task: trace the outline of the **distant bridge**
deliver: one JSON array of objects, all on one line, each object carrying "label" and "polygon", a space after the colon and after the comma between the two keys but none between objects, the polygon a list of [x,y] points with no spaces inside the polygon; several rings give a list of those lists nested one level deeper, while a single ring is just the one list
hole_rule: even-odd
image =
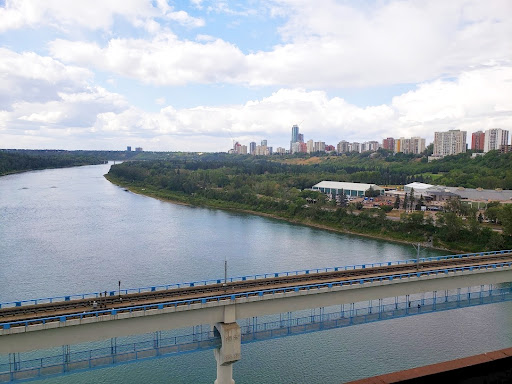
[{"label": "distant bridge", "polygon": [[[217,383],[232,383],[232,363],[238,361],[241,355],[241,343],[251,335],[266,332],[275,337],[278,332],[288,335],[299,329],[307,329],[305,324],[293,324],[294,319],[288,318],[279,331],[254,328],[252,333],[243,330],[237,322],[272,314],[289,313],[300,310],[336,306],[352,308],[353,312],[340,311],[340,318],[321,318],[311,322],[316,327],[326,327],[330,324],[352,324],[360,319],[354,303],[378,300],[378,320],[413,314],[415,309],[410,307],[410,294],[432,292],[430,307],[420,304],[417,313],[439,310],[442,302],[450,303],[448,291],[468,287],[480,287],[477,299],[479,305],[495,300],[493,285],[512,281],[512,250],[497,251],[344,267],[287,272],[206,281],[117,291],[2,303],[0,310],[0,354],[14,354],[26,351],[145,333],[156,332],[205,324],[213,325],[213,337],[207,336],[200,345],[214,348],[217,361]],[[395,298],[394,308],[384,307],[385,298]],[[468,291],[468,305],[475,305],[475,292]],[[137,359],[138,351],[131,351],[129,355],[123,354],[125,360]],[[82,359],[76,365],[91,364],[94,359],[91,353],[87,359]],[[370,305],[366,319],[372,319],[376,315],[374,307]],[[508,300],[509,292],[499,292],[500,300]],[[115,355],[122,360],[117,351],[105,360],[113,362]],[[162,352],[161,343],[157,342],[154,350]],[[10,364],[9,378],[17,364]],[[398,298],[403,296],[406,300],[399,303]],[[173,348],[179,351],[180,346],[176,344]],[[69,360],[64,359],[62,364],[69,364]],[[489,285],[487,292],[482,288]],[[459,295],[457,302],[462,303]]]}]

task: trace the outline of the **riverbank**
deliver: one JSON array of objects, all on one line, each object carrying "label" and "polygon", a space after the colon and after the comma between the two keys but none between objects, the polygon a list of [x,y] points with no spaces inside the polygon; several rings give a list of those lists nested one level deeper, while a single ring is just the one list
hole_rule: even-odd
[{"label": "riverbank", "polygon": [[[190,201],[184,201],[177,198],[171,198],[164,196],[150,188],[146,188],[130,185],[126,185],[105,173],[104,177],[111,183],[134,193],[157,199],[161,201],[168,202],[175,204],[194,207],[201,207],[217,209],[234,212],[244,213],[288,222],[294,224],[307,226],[336,233],[347,234],[402,244],[418,245],[418,241],[410,241],[374,234],[361,232],[357,232],[341,228],[334,228],[324,224],[316,223],[306,220],[299,220],[278,215],[241,208],[236,207],[220,206],[210,203],[194,203]],[[424,248],[428,248],[442,251],[460,253],[464,253],[464,250],[442,247],[435,247],[426,242],[420,242],[420,246]]]}]

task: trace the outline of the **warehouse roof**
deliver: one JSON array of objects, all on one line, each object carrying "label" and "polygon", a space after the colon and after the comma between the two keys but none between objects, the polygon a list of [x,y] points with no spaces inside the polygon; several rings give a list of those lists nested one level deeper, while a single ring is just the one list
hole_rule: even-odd
[{"label": "warehouse roof", "polygon": [[384,189],[375,184],[359,183],[347,182],[325,181],[321,181],[311,188],[325,188],[338,189],[351,190],[366,191],[371,187],[376,190]]}]

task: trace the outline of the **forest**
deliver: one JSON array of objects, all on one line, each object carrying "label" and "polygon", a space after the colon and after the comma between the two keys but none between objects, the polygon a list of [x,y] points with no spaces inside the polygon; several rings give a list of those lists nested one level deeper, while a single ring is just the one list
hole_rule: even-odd
[{"label": "forest", "polygon": [[[457,201],[451,202],[445,211],[433,218],[420,211],[403,212],[399,221],[390,221],[385,214],[391,208],[364,209],[348,202],[339,207],[324,195],[307,189],[322,180],[374,183],[380,185],[401,185],[415,181],[451,186],[512,189],[512,154],[501,154],[493,152],[474,158],[467,154],[450,157],[430,163],[424,158],[407,155],[394,155],[382,150],[372,154],[358,154],[343,156],[302,156],[266,157],[222,154],[168,154],[160,160],[128,161],[112,167],[106,178],[137,192],[188,204],[249,211],[281,218],[295,222],[325,227],[331,229],[402,241],[427,243],[437,247],[458,251],[479,251],[512,248],[512,204],[491,204],[485,217]],[[483,220],[501,224],[502,231],[496,231]]]},{"label": "forest", "polygon": [[8,174],[33,170],[38,170],[52,168],[59,168],[86,165],[100,164],[110,160],[123,160],[127,159],[127,152],[105,151],[75,151],[53,150],[0,150],[0,176]]}]

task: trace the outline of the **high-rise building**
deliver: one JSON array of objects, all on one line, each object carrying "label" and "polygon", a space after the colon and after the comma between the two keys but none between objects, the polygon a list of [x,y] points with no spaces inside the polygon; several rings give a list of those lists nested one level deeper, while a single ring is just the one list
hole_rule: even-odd
[{"label": "high-rise building", "polygon": [[313,153],[314,151],[314,143],[312,139],[311,139],[307,141],[307,153]]},{"label": "high-rise building", "polygon": [[314,152],[325,152],[325,142],[320,141],[318,142],[314,142]]},{"label": "high-rise building", "polygon": [[298,125],[294,125],[293,124],[292,129],[291,143],[298,142],[299,140],[299,127]]},{"label": "high-rise building", "polygon": [[261,146],[267,146],[268,144],[267,145],[267,141],[268,140],[265,139],[261,140]]},{"label": "high-rise building", "polygon": [[262,146],[256,146],[255,155],[265,156],[269,155],[269,152],[267,146],[266,146],[260,145]]},{"label": "high-rise building", "polygon": [[350,145],[350,150],[351,152],[355,152],[360,153],[360,147],[361,147],[360,143],[356,142],[352,142]]},{"label": "high-rise building", "polygon": [[484,149],[482,150],[486,153],[491,150],[499,150],[502,145],[507,145],[509,138],[509,131],[497,128],[498,129],[490,129],[485,131]]},{"label": "high-rise building", "polygon": [[131,152],[132,148],[131,146],[127,146],[127,150],[125,151],[130,152]]},{"label": "high-rise building", "polygon": [[292,145],[297,142],[299,142],[299,126],[297,125],[293,125],[292,127],[292,131],[290,145],[290,152],[293,153]]},{"label": "high-rise building", "polygon": [[484,149],[485,137],[485,133],[482,131],[477,131],[472,134],[472,140],[471,149],[474,150],[483,151]]},{"label": "high-rise building", "polygon": [[249,153],[252,155],[254,155],[256,150],[256,142],[250,142],[249,147]]},{"label": "high-rise building", "polygon": [[467,132],[458,130],[450,130],[447,132],[434,132],[434,140],[433,157],[442,157],[450,155],[454,155],[466,152],[466,138]]},{"label": "high-rise building", "polygon": [[391,137],[387,137],[389,138],[384,139],[382,144],[382,148],[388,150],[394,151],[395,149],[395,139]]},{"label": "high-rise building", "polygon": [[304,143],[304,135],[300,133],[298,135],[298,141],[302,143]]},{"label": "high-rise building", "polygon": [[406,138],[402,137],[395,140],[395,153],[402,152],[406,154],[419,154],[425,150],[425,139],[418,137]]},{"label": "high-rise building", "polygon": [[381,146],[379,142],[375,141],[370,141],[368,142],[369,150],[372,151],[377,151]]},{"label": "high-rise building", "polygon": [[337,152],[340,153],[348,153],[350,150],[349,146],[349,142],[342,140],[337,145]]}]

